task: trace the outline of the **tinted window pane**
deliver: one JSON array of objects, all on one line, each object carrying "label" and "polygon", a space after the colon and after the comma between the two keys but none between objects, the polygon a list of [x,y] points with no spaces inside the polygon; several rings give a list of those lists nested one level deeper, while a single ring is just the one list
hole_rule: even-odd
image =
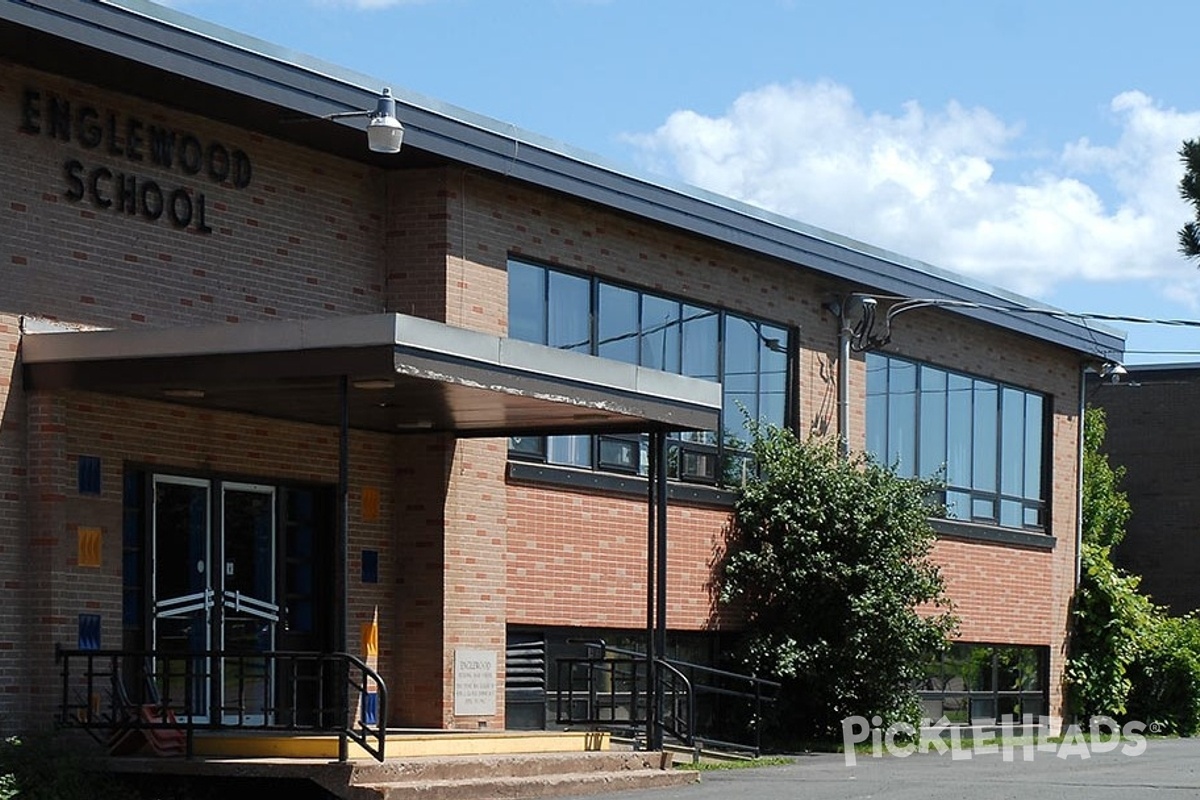
[{"label": "tinted window pane", "polygon": [[783,426],[786,416],[787,374],[787,334],[786,330],[763,324],[760,328],[760,397],[759,420],[778,426]]},{"label": "tinted window pane", "polygon": [[1000,525],[1008,527],[1022,527],[1024,523],[1024,506],[1020,501],[1006,500],[1000,501]]},{"label": "tinted window pane", "polygon": [[546,272],[543,268],[511,261],[507,265],[508,279],[508,337],[542,344],[546,343]]},{"label": "tinted window pane", "polygon": [[973,497],[971,501],[971,511],[969,519],[988,521],[994,521],[997,517],[996,515],[995,500],[985,497]]},{"label": "tinted window pane", "polygon": [[919,457],[918,472],[923,477],[932,476],[942,469],[946,461],[946,391],[947,377],[945,371],[922,365],[919,375],[920,392],[919,433],[918,451]]},{"label": "tinted window pane", "polygon": [[1023,392],[1010,388],[1004,388],[1001,398],[1001,492],[1008,495],[1022,496],[1025,467],[1023,453],[1025,441],[1025,397]]},{"label": "tinted window pane", "polygon": [[719,316],[716,311],[690,306],[682,306],[682,374],[712,381],[718,381]]},{"label": "tinted window pane", "polygon": [[601,284],[598,291],[597,327],[598,331],[597,354],[602,357],[614,359],[628,363],[638,363],[639,337],[639,300],[637,292],[624,288]]},{"label": "tinted window pane", "polygon": [[600,467],[632,472],[637,472],[639,468],[640,445],[638,439],[631,439],[608,437],[598,437],[599,448],[598,459]]},{"label": "tinted window pane", "polygon": [[552,436],[546,438],[547,459],[550,463],[573,466],[591,467],[591,437],[584,435],[574,436]]},{"label": "tinted window pane", "polygon": [[548,328],[546,343],[552,347],[586,353],[591,353],[590,312],[590,283],[588,279],[551,271],[548,276],[549,286]]},{"label": "tinted window pane", "polygon": [[916,437],[916,364],[892,359],[889,372],[888,437],[886,459],[887,465],[894,466],[898,475],[912,477],[915,473]]},{"label": "tinted window pane", "polygon": [[[719,314],[713,310],[684,305],[682,309],[682,373],[688,376],[713,381],[719,381]],[[685,432],[680,436],[685,440],[712,444],[716,442],[716,433],[711,431]]]},{"label": "tinted window pane", "polygon": [[946,499],[947,517],[951,519],[958,519],[967,520],[971,519],[970,495],[966,492],[946,491]]},{"label": "tinted window pane", "polygon": [[997,454],[998,388],[995,384],[983,381],[975,381],[974,394],[974,419],[973,442],[974,446],[973,459],[972,486],[976,489],[988,491],[997,491]]},{"label": "tinted window pane", "polygon": [[1042,447],[1044,431],[1043,424],[1043,399],[1037,395],[1029,394],[1025,397],[1026,407],[1024,458],[1024,497],[1031,499],[1042,499]]},{"label": "tinted window pane", "polygon": [[680,305],[677,301],[646,295],[642,298],[642,325],[641,364],[648,367],[674,373],[680,372]]},{"label": "tinted window pane", "polygon": [[885,460],[887,433],[887,378],[888,372],[887,359],[875,353],[868,353],[865,358],[866,374],[866,417],[867,451],[881,461]]},{"label": "tinted window pane", "polygon": [[726,315],[726,326],[724,362],[724,435],[727,442],[736,441],[741,446],[750,441],[742,409],[753,419],[758,418],[759,410],[757,401],[758,379],[758,335],[753,323],[732,315]]},{"label": "tinted window pane", "polygon": [[960,375],[952,374],[948,376],[947,484],[958,487],[969,487],[971,483],[971,459],[973,432],[973,400],[972,383],[970,379]]},{"label": "tinted window pane", "polygon": [[973,645],[964,647],[961,657],[961,665],[963,673],[965,687],[972,691],[989,690],[993,688],[993,652],[992,647]]}]

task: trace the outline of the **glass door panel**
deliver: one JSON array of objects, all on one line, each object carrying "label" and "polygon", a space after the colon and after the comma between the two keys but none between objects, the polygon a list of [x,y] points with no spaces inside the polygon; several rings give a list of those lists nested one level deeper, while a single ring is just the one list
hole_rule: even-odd
[{"label": "glass door panel", "polygon": [[223,563],[221,574],[222,650],[226,653],[222,666],[222,705],[226,722],[259,724],[266,721],[274,704],[271,698],[272,683],[268,661],[262,654],[275,649],[276,628],[280,610],[276,595],[275,508],[275,491],[273,487],[250,484],[225,483],[222,487],[221,520]]},{"label": "glass door panel", "polygon": [[211,626],[215,595],[211,584],[210,489],[208,481],[156,476],[154,482],[152,541],[153,648],[163,656],[156,668],[163,701],[188,712],[200,722],[208,717],[208,677],[207,658],[198,655],[211,650]]}]

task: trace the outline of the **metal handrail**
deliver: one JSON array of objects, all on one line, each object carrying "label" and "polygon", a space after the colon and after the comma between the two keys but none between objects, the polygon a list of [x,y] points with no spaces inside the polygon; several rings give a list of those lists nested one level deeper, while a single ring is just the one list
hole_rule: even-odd
[{"label": "metal handrail", "polygon": [[[751,704],[751,725],[754,736],[753,744],[735,742],[706,735],[702,737],[704,743],[726,749],[761,753],[762,706],[773,701],[782,684],[776,681],[676,659],[656,659],[655,681],[663,688],[662,697],[670,697],[674,703],[671,716],[675,724],[671,729],[661,717],[656,724],[686,746],[695,746],[701,738],[696,724],[696,698],[700,695],[722,696],[746,701]],[[562,680],[562,666],[588,665],[588,710],[595,709],[599,694],[593,689],[594,676],[603,672],[606,664],[628,664],[636,683],[644,672],[647,658],[643,652],[609,645],[602,639],[569,639],[570,643],[584,645],[590,651],[598,651],[598,657],[558,659],[560,667],[557,695],[557,715],[559,723],[613,726],[613,721],[598,718],[598,714],[589,713],[582,719],[573,713],[574,706],[569,702],[564,711],[563,697],[579,702],[573,686]],[[747,683],[748,688],[741,690],[698,681],[697,676]],[[684,689],[667,691],[664,673],[669,673],[683,683]],[[645,725],[647,719],[639,717],[620,720],[627,725]],[[609,694],[607,701],[610,714],[618,699]],[[636,697],[635,693],[622,701],[629,703]],[[643,692],[647,697],[652,696],[648,685]],[[687,702],[683,707],[679,703],[681,698]]]},{"label": "metal handrail", "polygon": [[[665,659],[655,659],[655,665],[660,670],[665,670],[675,676],[684,685],[684,730],[679,729],[679,703],[678,692],[670,691],[673,708],[670,717],[676,724],[668,729],[666,722],[667,714],[657,714],[657,721],[660,726],[688,746],[695,746],[695,696],[692,683],[682,672]],[[668,696],[666,682],[660,675],[656,675],[663,690],[657,695],[664,700]]]},{"label": "metal handrail", "polygon": [[[780,689],[782,683],[750,674],[738,673],[720,669],[706,665],[675,659],[663,659],[677,667],[694,670],[713,676],[745,680],[754,684],[775,689]],[[569,639],[571,643],[582,644],[588,647],[600,649],[602,654],[606,652],[645,659],[645,653],[633,650],[607,645],[604,639],[588,640]]]},{"label": "metal handrail", "polygon": [[[98,738],[129,730],[173,729],[186,734],[186,756],[192,756],[195,730],[244,729],[295,732],[321,732],[338,735],[340,761],[348,760],[348,744],[352,740],[380,762],[386,757],[387,687],[381,676],[358,657],[345,653],[321,653],[297,651],[234,652],[226,651],[181,652],[56,649],[56,662],[60,663],[61,694],[57,725],[82,728]],[[218,659],[227,668],[225,700],[219,706],[209,694]],[[138,709],[155,709],[158,713],[148,720]],[[141,689],[132,697],[128,689],[139,684]]]}]

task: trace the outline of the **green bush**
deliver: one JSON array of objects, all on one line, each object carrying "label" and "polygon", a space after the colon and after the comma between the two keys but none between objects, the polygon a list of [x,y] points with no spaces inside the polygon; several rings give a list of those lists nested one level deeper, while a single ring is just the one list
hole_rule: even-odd
[{"label": "green bush", "polygon": [[1139,590],[1140,577],[1123,572],[1113,564],[1110,551],[1122,541],[1131,509],[1124,493],[1117,489],[1125,471],[1111,466],[1102,450],[1105,428],[1104,410],[1088,408],[1085,416],[1081,577],[1073,602],[1073,629],[1065,674],[1071,711],[1083,719],[1104,715],[1121,721],[1138,720],[1161,731],[1186,736],[1200,734],[1200,621],[1191,616],[1173,617]]},{"label": "green bush", "polygon": [[943,650],[955,622],[947,610],[943,578],[928,557],[935,537],[929,522],[929,498],[939,487],[931,482],[904,479],[866,457],[845,458],[838,453],[834,442],[819,440],[800,441],[792,432],[772,427],[754,428],[753,453],[763,473],[744,487],[735,507],[730,550],[723,565],[722,601],[738,604],[746,619],[741,662],[756,673],[785,683],[778,708],[780,729],[774,732],[792,741],[839,737],[842,719],[853,715],[880,716],[885,723],[920,723],[921,709],[914,689],[929,653]]},{"label": "green bush", "polygon": [[130,800],[133,795],[127,786],[108,774],[84,752],[69,743],[46,734],[23,737],[12,737],[0,742],[0,800]]},{"label": "green bush", "polygon": [[1146,636],[1155,626],[1162,612],[1138,591],[1139,577],[1124,574],[1112,564],[1108,547],[1098,545],[1086,539],[1083,544],[1081,578],[1073,602],[1073,628],[1069,656],[1065,672],[1071,708],[1080,717],[1106,716],[1122,720],[1126,715],[1129,695],[1133,687],[1132,665],[1139,659]]},{"label": "green bush", "polygon": [[1200,621],[1193,616],[1171,617],[1163,615],[1143,638],[1138,656],[1130,667],[1131,687],[1128,706],[1128,716],[1154,726],[1160,732],[1188,736],[1200,733]]}]

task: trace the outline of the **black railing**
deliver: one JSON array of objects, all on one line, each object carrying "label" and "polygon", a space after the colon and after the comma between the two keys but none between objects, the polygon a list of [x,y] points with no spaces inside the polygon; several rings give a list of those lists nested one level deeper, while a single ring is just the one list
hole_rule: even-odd
[{"label": "black railing", "polygon": [[196,730],[249,730],[304,733],[318,732],[339,737],[339,760],[347,760],[351,741],[380,761],[385,759],[387,690],[383,679],[360,659],[348,654],[273,651],[242,653],[216,651],[184,654],[179,652],[59,649],[61,695],[57,722],[60,726],[79,727],[106,741],[113,752],[132,751],[145,744],[158,753],[192,756]]},{"label": "black railing", "polygon": [[672,659],[656,660],[654,670],[660,704],[655,714],[648,714],[653,695],[647,677],[648,661],[643,653],[609,646],[601,640],[585,643],[594,656],[557,659],[555,714],[557,724],[586,726],[631,731],[647,726],[647,719],[654,719],[663,732],[688,747],[702,746],[760,755],[761,733],[764,705],[774,702],[781,684],[766,679]]}]

